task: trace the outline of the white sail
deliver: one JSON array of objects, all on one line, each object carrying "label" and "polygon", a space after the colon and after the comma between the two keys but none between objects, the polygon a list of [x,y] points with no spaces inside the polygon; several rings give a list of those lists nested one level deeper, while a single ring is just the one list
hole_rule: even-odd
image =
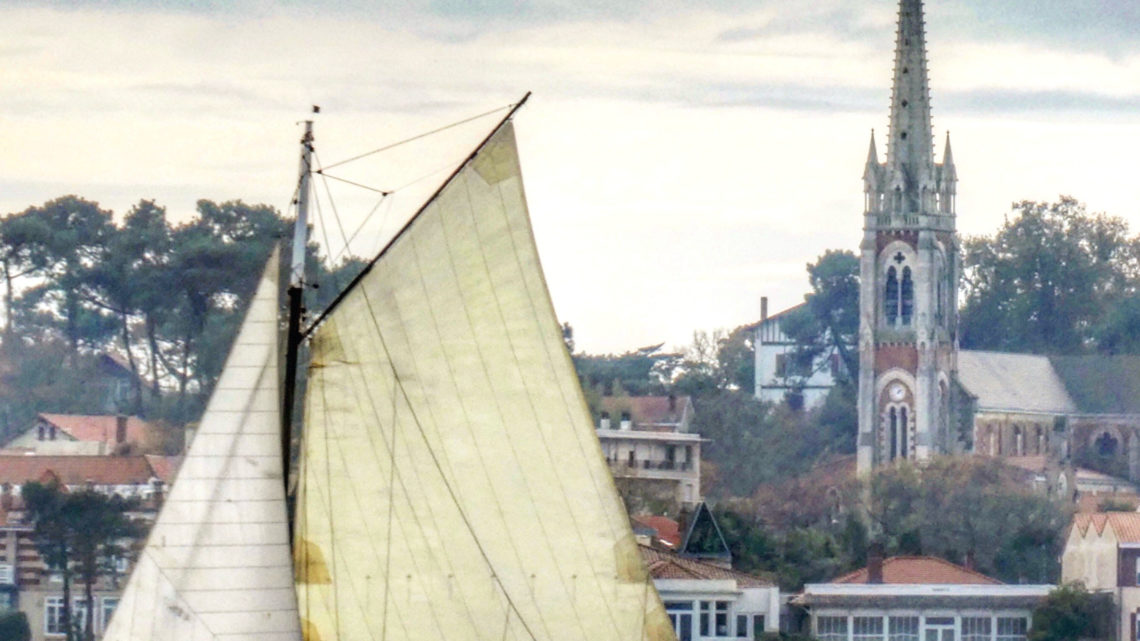
[{"label": "white sail", "polygon": [[515,639],[658,641],[675,637],[642,563],[625,513],[604,461],[544,283],[530,226],[512,128],[508,120],[400,234],[319,327],[312,344],[295,546],[301,627],[307,641]]},{"label": "white sail", "polygon": [[282,478],[277,357],[278,266],[275,252],[267,267],[193,441],[104,636],[104,641],[295,641],[300,638]]}]

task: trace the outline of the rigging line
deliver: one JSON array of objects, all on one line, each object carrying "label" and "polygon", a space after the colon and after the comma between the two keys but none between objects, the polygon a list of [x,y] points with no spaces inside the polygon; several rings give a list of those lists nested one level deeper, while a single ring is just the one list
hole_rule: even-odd
[{"label": "rigging line", "polygon": [[[314,198],[313,201],[316,209],[317,219],[320,224],[322,237],[324,238],[326,252],[330,246],[327,230],[328,225],[324,223],[323,209],[321,208],[319,198]],[[334,282],[334,286],[339,287],[333,266],[330,261],[329,268],[329,273]]]},{"label": "rigging line", "polygon": [[[526,377],[523,373],[514,340],[506,329],[508,325],[501,301],[492,276],[479,224],[470,203],[474,202],[469,181],[464,181],[460,187],[464,187],[469,205],[467,210],[476,241],[478,260],[482,267],[483,278],[489,286],[501,324],[506,334],[507,341],[511,346],[515,369],[520,376],[535,425],[539,424],[539,413],[531,396]],[[499,400],[500,390],[496,389],[495,379],[488,367],[486,358],[483,353],[483,349],[476,337],[475,346],[483,372],[491,392],[495,408],[506,425],[509,420]],[[547,526],[542,519],[537,519],[550,558],[554,563],[559,581],[564,593],[569,595],[570,591],[567,587],[557,555],[550,543],[550,538]],[[451,269],[457,279],[460,270],[456,262],[445,230],[443,236]],[[563,504],[569,507],[570,501],[555,464],[552,473],[556,480]],[[511,454],[521,468],[522,459],[515,439],[507,438]],[[464,314],[474,335],[474,322],[465,296],[460,292]],[[527,492],[532,507],[537,517],[538,511],[538,501],[528,483]],[[545,441],[545,437],[538,428],[539,435],[549,460],[553,463],[557,460],[553,455]],[[574,617],[585,638],[590,636],[582,624],[580,619]],[[505,236],[513,243],[509,222],[507,220]],[[610,611],[610,621],[615,621]],[[517,247],[513,252],[517,255]]]},{"label": "rigging line", "polygon": [[519,102],[515,104],[493,129],[443,183],[421,206],[416,212],[369,263],[365,266],[349,284],[301,334],[302,339],[310,335],[323,319],[337,307],[347,294],[372,268],[377,262],[396,242],[400,240],[425,210],[433,204],[442,192],[467,164],[471,162],[488,143],[529,99],[531,92],[528,91]]},{"label": "rigging line", "polygon": [[[341,257],[347,253],[349,245],[354,241],[359,234],[370,221],[372,217],[384,203],[391,202],[386,196],[381,196],[349,237],[345,244],[337,254],[330,260],[330,264],[335,264]],[[383,229],[384,221],[382,220],[378,229]]]},{"label": "rigging line", "polygon": [[[370,383],[376,378],[369,378],[361,367],[355,379],[350,375],[346,385],[350,390],[357,407],[370,411],[376,425],[383,425],[377,400],[372,392],[376,386]],[[388,443],[384,442],[385,450],[393,453],[388,458],[393,461],[392,473],[409,508],[412,523],[418,531],[419,540],[427,541],[430,537],[414,507],[414,499],[402,474],[395,474],[394,450],[388,450]],[[374,345],[357,345],[355,341],[342,341],[347,355],[357,363],[363,363],[369,357],[380,352]],[[373,435],[377,430],[365,430],[365,437],[368,443],[368,452],[378,467],[382,455]],[[445,626],[442,624],[434,602],[429,602],[427,606],[436,627],[437,636],[445,636]],[[440,562],[429,549],[428,553],[441,569],[445,564],[449,573],[453,574],[455,566],[444,549],[445,562]],[[400,396],[398,392],[398,380],[393,376],[393,392],[391,396],[392,412],[396,411]],[[375,541],[380,537],[373,534],[366,520],[365,527],[368,532],[368,540],[375,555],[380,556]],[[355,502],[362,511],[366,509],[366,502],[362,501],[354,485],[350,485],[349,489]],[[426,508],[431,517],[435,526],[434,532],[444,531],[438,520],[434,518],[434,510],[428,501]],[[403,540],[414,540],[403,521],[397,521]],[[463,610],[473,629],[478,627],[469,607],[464,600]],[[409,557],[417,575],[425,574],[419,562],[414,555]],[[407,625],[396,609],[398,620],[407,637]],[[393,422],[391,426],[393,434],[393,448],[399,425]],[[395,509],[394,489],[391,495],[391,510]],[[413,473],[419,475],[415,464],[409,466]],[[346,463],[346,469],[355,469]],[[390,563],[391,555],[385,558]],[[384,598],[390,598],[387,591]],[[334,329],[339,337],[339,330]],[[389,543],[395,539],[390,537]]]},{"label": "rigging line", "polygon": [[[612,514],[613,498],[617,492],[612,475],[607,472],[600,476],[610,481],[610,491],[605,494],[599,484],[596,462],[601,454],[600,445],[591,430],[588,434],[580,430],[573,430],[574,440],[577,445],[581,460],[586,464],[587,474],[593,485],[599,504],[608,508]],[[562,397],[567,421],[572,425],[579,422],[586,405],[580,384],[575,379],[571,387],[577,392],[574,405],[566,396],[566,385],[557,385]],[[545,312],[552,318],[557,318],[543,272],[538,269],[540,293],[539,298],[546,301]],[[559,375],[555,360],[556,354],[551,353],[551,343],[543,340],[546,357],[545,362],[549,367],[551,375],[557,382]],[[573,365],[569,358],[568,352],[558,339],[556,353],[564,362],[563,371],[573,371]],[[530,284],[524,284],[528,294],[527,299],[532,311],[531,317],[537,323],[540,313],[535,301],[535,297],[530,293]],[[526,222],[525,231],[531,242],[530,247],[537,247],[530,223],[529,211],[523,206],[523,215]],[[511,240],[518,270],[524,272],[522,261],[513,233],[508,236]],[[607,518],[606,523],[611,535],[616,540],[622,535],[614,527],[612,520]],[[583,443],[584,436],[593,445],[594,452],[588,454]],[[585,541],[575,519],[575,531],[584,547]],[[620,522],[624,522],[627,516],[622,509],[617,512]],[[498,191],[505,214],[506,208],[501,187]],[[540,334],[544,334],[549,330],[542,327],[536,327]],[[575,415],[573,406],[579,407],[579,413]],[[607,607],[613,621],[613,612]],[[537,254],[534,260],[540,265]],[[546,442],[544,437],[543,442],[545,447]],[[548,447],[548,455],[551,455]]]},{"label": "rigging line", "polygon": [[[418,248],[413,240],[410,248],[419,275],[420,287],[428,304],[428,314],[440,345],[444,345],[445,341],[440,326],[438,318],[430,302],[430,291],[424,276],[424,270],[421,264]],[[495,489],[492,480],[486,471],[487,465],[481,452],[477,452],[476,456],[483,470],[489,491],[501,520],[506,523],[507,519],[498,493]],[[444,240],[443,244],[447,255],[447,262],[451,267],[453,281],[458,281],[458,270],[455,265],[455,260],[448,241],[446,230],[442,229],[443,225],[441,220],[440,225]],[[474,423],[471,419],[467,406],[461,400],[459,404],[462,409],[468,432],[474,441],[478,441],[477,434],[471,429]],[[519,567],[525,567],[523,557],[514,539],[508,531],[507,539]],[[474,324],[465,300],[460,290],[460,301],[468,327],[474,336]],[[491,380],[482,351],[478,346],[478,339],[473,337],[473,341],[476,346],[476,351],[488,382]],[[540,609],[538,613],[539,621],[544,629],[547,638],[551,637],[551,628]],[[454,367],[449,358],[444,359],[449,374],[453,382],[458,380]],[[505,425],[508,419],[502,410],[496,397],[494,403],[501,420]],[[473,526],[469,526],[470,534],[482,552],[482,544]],[[505,598],[513,603],[512,599],[502,582],[498,581]],[[456,497],[456,505],[464,519],[468,518]],[[516,613],[529,632],[529,627],[523,619],[522,614],[516,608]],[[498,578],[498,573],[488,558],[487,565]],[[520,462],[512,442],[511,447],[515,460]],[[533,583],[529,587],[532,599],[535,598]],[[425,441],[434,458],[434,451],[430,446],[425,435]],[[424,433],[423,427],[417,423],[422,433]],[[493,398],[495,396],[493,386],[491,385]]]},{"label": "rigging line", "polygon": [[409,409],[416,427],[435,468],[440,472],[440,478],[466,529],[470,535],[484,562],[490,570],[504,597],[515,612],[531,640],[537,641],[538,638],[530,628],[517,605],[507,590],[481,541],[475,531],[473,524],[463,508],[455,489],[443,473],[442,465],[426,434],[412,403],[408,391],[401,381],[375,314],[375,308],[372,304],[366,288],[360,289],[384,353],[387,358],[391,372],[399,384],[400,393]]},{"label": "rigging line", "polygon": [[[336,223],[345,247],[347,248],[349,241],[341,219],[330,187],[326,179],[324,185],[327,197]],[[387,195],[383,191],[381,195]],[[319,163],[319,156],[316,157]],[[336,284],[339,290],[339,283]]]},{"label": "rigging line", "polygon": [[[358,386],[351,378],[347,384],[356,403],[356,407],[369,409],[377,425],[382,425],[379,406],[372,391],[376,385],[369,384],[373,379],[367,377],[361,367]],[[420,540],[426,540],[430,538],[416,511],[412,506],[414,502],[403,475],[396,476],[402,495],[410,508],[411,520],[418,531]],[[374,345],[359,346],[354,342],[342,342],[347,345],[346,352],[350,349],[355,351],[349,355],[356,359],[352,362],[364,362],[360,354],[373,355],[379,353],[382,347],[378,348]],[[381,459],[381,454],[373,436],[374,430],[366,430],[366,437],[373,460],[378,463]],[[440,562],[429,550],[429,553],[440,566],[446,565],[449,573],[454,574],[455,566],[444,548],[444,562]],[[428,501],[426,507],[435,527],[433,531],[439,532],[444,530],[435,516],[435,510]],[[399,400],[398,381],[394,376],[391,401],[394,412]],[[445,627],[441,624],[434,605],[429,603],[429,609],[440,635]],[[473,629],[478,627],[470,608],[463,600],[463,610]],[[355,501],[363,511],[364,505],[354,487],[350,487]],[[411,539],[403,522],[399,522],[401,533],[407,541]],[[412,556],[412,562],[418,574],[422,572],[419,562]],[[376,553],[374,541],[379,537],[369,536],[369,540]],[[411,465],[410,469],[419,479],[417,466]],[[405,636],[407,631],[406,623],[400,618],[399,623],[404,628]],[[394,441],[398,425],[393,423],[392,428]],[[358,390],[363,387],[363,394]]]},{"label": "rigging line", "polygon": [[320,171],[343,165],[396,147],[449,129],[490,115],[506,109],[515,109],[525,101],[525,97],[518,103],[501,106],[491,110],[411,137],[331,164],[321,167]]},{"label": "rigging line", "polygon": [[393,190],[385,190],[373,187],[357,182],[326,173],[322,170],[317,170],[314,173],[323,177],[341,182],[358,187],[359,188],[378,193],[384,196],[390,195]]},{"label": "rigging line", "polygon": [[[323,440],[324,449],[325,485],[329,497],[326,503],[327,518],[330,537],[330,555],[332,585],[331,589],[333,605],[333,616],[335,632],[334,638],[341,639],[340,605],[340,597],[339,590],[340,578],[337,569],[337,563],[338,551],[335,546],[336,536],[333,501],[331,458],[329,454],[330,448],[330,432],[326,427]],[[321,396],[322,408],[327,414],[328,401],[327,396],[327,380],[322,376]]]}]

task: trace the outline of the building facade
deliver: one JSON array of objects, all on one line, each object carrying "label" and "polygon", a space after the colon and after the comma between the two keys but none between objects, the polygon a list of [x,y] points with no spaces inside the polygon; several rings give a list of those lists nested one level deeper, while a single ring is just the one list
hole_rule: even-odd
[{"label": "building facade", "polygon": [[1076,514],[1069,529],[1062,555],[1062,582],[1081,581],[1091,591],[1111,594],[1118,609],[1118,619],[1116,623],[1116,639],[1137,639],[1137,618],[1140,613],[1140,514],[1133,512]]},{"label": "building facade", "polygon": [[633,397],[603,397],[597,435],[615,480],[630,509],[635,511],[649,507],[641,503],[665,503],[677,510],[693,507],[701,501],[700,472],[700,435],[689,431],[694,413],[691,398],[672,396]]},{"label": "building facade", "polygon": [[955,204],[957,179],[948,136],[941,165],[934,162],[922,1],[900,0],[886,161],[879,163],[873,132],[864,174],[864,234],[860,249],[860,304],[858,410],[858,468],[861,473],[899,458],[923,458],[955,449],[950,429],[957,364],[957,295],[959,275]]},{"label": "building facade", "polygon": [[895,557],[884,561],[872,559],[868,567],[822,584],[808,584],[794,602],[807,610],[810,635],[822,641],[1026,641],[1030,627],[1032,611],[1054,586],[1050,585],[1007,585],[984,575],[933,557]]},{"label": "building facade", "polygon": [[800,363],[796,356],[796,344],[781,330],[782,322],[790,314],[797,313],[804,309],[804,303],[770,316],[767,315],[767,298],[762,301],[761,321],[752,327],[754,335],[755,395],[759,400],[773,403],[788,402],[807,408],[817,407],[825,400],[842,368],[842,360],[835,350],[822,354],[810,363]]}]

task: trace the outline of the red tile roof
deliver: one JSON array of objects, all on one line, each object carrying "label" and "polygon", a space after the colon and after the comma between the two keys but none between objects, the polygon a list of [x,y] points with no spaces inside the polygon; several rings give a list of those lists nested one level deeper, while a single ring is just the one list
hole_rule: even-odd
[{"label": "red tile roof", "polygon": [[[883,561],[883,584],[1001,584],[1002,582],[975,571],[938,558],[926,556],[895,556]],[[832,580],[831,583],[868,583],[868,568],[863,568]]]},{"label": "red tile roof", "polygon": [[[99,441],[113,445],[116,443],[116,434],[118,417],[114,415],[78,415],[41,413],[39,418],[53,425],[80,441]],[[126,441],[142,445],[150,427],[148,423],[136,417],[126,417]]]},{"label": "red tile roof", "polygon": [[83,485],[89,481],[97,485],[123,485],[147,483],[156,474],[144,456],[0,456],[0,483],[19,485],[29,481],[38,481],[53,474],[65,485]]},{"label": "red tile roof", "polygon": [[143,455],[152,468],[154,475],[168,485],[173,482],[176,473],[182,461],[182,456]]},{"label": "red tile roof", "polygon": [[1079,513],[1074,516],[1072,526],[1078,530],[1082,536],[1087,536],[1090,528],[1097,534],[1102,535],[1106,526],[1110,527],[1120,542],[1129,543],[1140,543],[1140,513],[1134,512],[1106,512],[1104,513]]},{"label": "red tile roof", "polygon": [[664,516],[643,515],[632,517],[632,520],[641,525],[654,530],[656,533],[656,537],[673,548],[677,548],[681,543],[681,535],[679,529],[679,524],[674,520]]},{"label": "red tile roof", "polygon": [[683,557],[673,553],[657,550],[641,544],[640,549],[642,557],[652,578],[656,579],[692,579],[715,580],[736,580],[738,587],[763,587],[776,585],[772,581],[756,576]]}]

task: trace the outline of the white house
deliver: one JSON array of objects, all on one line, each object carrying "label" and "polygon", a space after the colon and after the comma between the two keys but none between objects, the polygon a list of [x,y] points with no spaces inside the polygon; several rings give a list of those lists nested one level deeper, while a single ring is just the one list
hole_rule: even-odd
[{"label": "white house", "polygon": [[1137,618],[1140,613],[1140,512],[1108,512],[1074,515],[1062,555],[1062,582],[1081,581],[1090,591],[1111,593],[1118,608],[1117,639],[1137,639]]},{"label": "white house", "polygon": [[802,394],[804,406],[810,408],[821,404],[834,384],[843,362],[838,354],[833,351],[821,355],[808,367],[800,367],[792,357],[796,344],[781,330],[781,323],[791,314],[803,309],[804,303],[782,311],[772,316],[767,316],[767,297],[762,299],[761,321],[753,326],[754,336],[755,396],[762,401],[777,403],[785,400],[789,395]]}]

